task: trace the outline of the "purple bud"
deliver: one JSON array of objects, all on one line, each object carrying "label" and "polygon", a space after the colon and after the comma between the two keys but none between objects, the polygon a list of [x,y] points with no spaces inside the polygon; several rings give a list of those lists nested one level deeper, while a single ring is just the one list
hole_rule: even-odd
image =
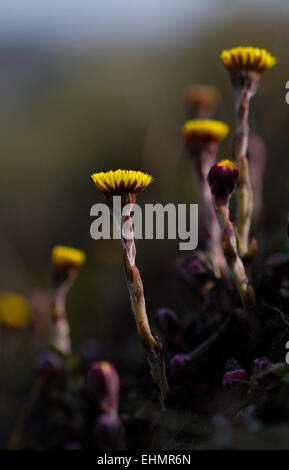
[{"label": "purple bud", "polygon": [[118,374],[113,364],[106,361],[92,363],[87,374],[87,388],[92,400],[93,400],[98,412],[102,413],[117,412],[119,400],[120,383]]},{"label": "purple bud", "polygon": [[98,449],[105,450],[125,450],[124,431],[123,426],[117,414],[111,413],[106,414],[98,415],[94,431],[96,442]]},{"label": "purple bud", "polygon": [[178,374],[186,364],[190,362],[191,360],[190,356],[187,354],[179,353],[181,354],[177,354],[171,359],[170,364],[172,369],[175,374]]},{"label": "purple bud", "polygon": [[160,331],[165,334],[170,338],[174,338],[180,334],[181,328],[180,322],[178,317],[177,316],[174,311],[168,308],[161,308],[156,311],[155,316],[155,321]]},{"label": "purple bud", "polygon": [[211,167],[208,176],[208,182],[212,193],[215,197],[217,204],[226,204],[229,198],[234,190],[235,189],[239,173],[237,165],[233,162],[229,160],[222,160]]},{"label": "purple bud", "polygon": [[64,365],[62,360],[59,356],[59,355],[52,351],[46,351],[39,355],[36,360],[37,368],[39,372],[48,376],[62,376],[64,373]]},{"label": "purple bud", "polygon": [[252,376],[256,376],[262,372],[268,369],[273,365],[271,361],[266,357],[258,357],[260,358],[256,358],[252,363],[251,368],[251,372]]},{"label": "purple bud", "polygon": [[189,258],[178,258],[176,265],[178,271],[183,277],[187,282],[195,286],[200,287],[204,286],[208,281],[210,277],[209,273],[205,266],[204,261],[199,260],[200,253],[197,254],[199,255],[195,255]]},{"label": "purple bud", "polygon": [[242,369],[236,369],[238,370],[229,371],[223,375],[223,385],[224,389],[229,390],[239,387],[243,382],[243,381],[248,380],[248,377],[246,371]]}]

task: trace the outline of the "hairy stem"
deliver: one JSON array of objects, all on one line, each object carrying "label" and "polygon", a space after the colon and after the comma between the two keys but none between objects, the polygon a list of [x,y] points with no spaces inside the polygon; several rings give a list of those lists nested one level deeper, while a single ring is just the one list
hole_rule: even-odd
[{"label": "hairy stem", "polygon": [[239,175],[237,187],[238,206],[237,213],[237,228],[238,250],[241,257],[244,257],[248,251],[249,247],[249,237],[253,208],[253,194],[249,170],[247,157],[249,134],[248,116],[249,114],[249,104],[251,95],[249,86],[242,89],[237,89],[236,94],[236,131],[234,147],[235,158],[239,167]]},{"label": "hairy stem", "polygon": [[132,311],[134,315],[139,335],[147,356],[151,371],[152,376],[157,387],[159,397],[162,404],[168,392],[168,386],[163,355],[163,348],[162,344],[158,338],[153,336],[149,324],[146,308],[142,280],[138,269],[135,264],[135,259],[136,251],[131,216],[131,212],[133,205],[131,204],[123,218],[122,240],[123,248],[123,256],[127,285],[130,296]]},{"label": "hairy stem", "polygon": [[67,290],[61,287],[54,292],[52,299],[52,317],[51,340],[51,346],[58,350],[61,353],[68,356],[71,352],[70,329],[66,313],[66,296]]},{"label": "hairy stem", "polygon": [[238,253],[235,232],[233,225],[230,219],[228,203],[224,205],[220,204],[215,207],[216,211],[222,231],[222,242],[223,250],[235,284],[238,291],[244,307],[247,312],[251,312],[255,304],[255,295],[252,287],[249,283],[243,263]]}]

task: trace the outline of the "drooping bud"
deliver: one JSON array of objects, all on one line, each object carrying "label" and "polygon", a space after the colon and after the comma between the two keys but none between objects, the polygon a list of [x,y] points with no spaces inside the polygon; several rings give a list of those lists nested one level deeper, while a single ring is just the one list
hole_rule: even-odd
[{"label": "drooping bud", "polygon": [[230,390],[235,389],[239,387],[243,384],[244,381],[248,380],[248,377],[246,371],[242,369],[237,369],[235,370],[229,371],[224,374],[223,379],[223,386],[225,390]]},{"label": "drooping bud", "polygon": [[256,376],[268,369],[273,365],[272,363],[267,357],[263,356],[263,357],[256,358],[252,363],[251,368],[251,372],[252,376]]},{"label": "drooping bud", "polygon": [[210,186],[211,191],[215,198],[216,205],[223,205],[227,204],[230,197],[236,186],[238,178],[238,169],[237,165],[233,162],[229,160],[222,160],[211,167],[208,176],[208,182]]},{"label": "drooping bud", "polygon": [[119,401],[120,382],[118,374],[114,366],[110,362],[104,361],[92,363],[87,374],[87,387],[89,394],[95,405],[99,413],[109,413],[113,411],[117,413]]}]

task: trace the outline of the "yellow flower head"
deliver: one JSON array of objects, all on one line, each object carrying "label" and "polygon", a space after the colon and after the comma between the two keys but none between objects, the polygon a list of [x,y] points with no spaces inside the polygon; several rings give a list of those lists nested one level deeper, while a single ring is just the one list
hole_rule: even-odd
[{"label": "yellow flower head", "polygon": [[16,328],[22,328],[26,326],[30,323],[32,316],[32,310],[30,305],[26,298],[18,294],[11,292],[5,292],[0,294],[0,321],[9,326]]},{"label": "yellow flower head", "polygon": [[264,49],[253,47],[238,47],[227,50],[223,50],[221,54],[221,58],[225,66],[228,70],[239,69],[249,70],[261,73],[273,67],[276,63],[277,59]]},{"label": "yellow flower head", "polygon": [[96,173],[91,176],[96,186],[99,190],[105,194],[116,195],[121,195],[130,193],[134,194],[139,192],[146,188],[153,180],[153,177],[140,171],[126,170],[119,170],[104,172]]},{"label": "yellow flower head", "polygon": [[214,140],[220,143],[227,136],[229,129],[228,125],[220,121],[210,120],[190,120],[185,123],[182,128],[183,136],[187,142],[193,141],[205,141]]},{"label": "yellow flower head", "polygon": [[53,264],[57,267],[61,268],[73,266],[71,267],[79,267],[85,262],[86,256],[84,252],[78,249],[73,248],[65,246],[55,246],[52,251],[51,259]]}]

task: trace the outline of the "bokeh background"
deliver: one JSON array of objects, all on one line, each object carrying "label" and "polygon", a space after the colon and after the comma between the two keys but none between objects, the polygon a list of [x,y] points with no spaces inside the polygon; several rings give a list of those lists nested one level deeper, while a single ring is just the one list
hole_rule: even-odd
[{"label": "bokeh background", "polygon": [[[239,45],[263,46],[278,58],[278,66],[263,76],[260,89],[251,104],[250,127],[264,137],[268,154],[264,186],[265,218],[259,237],[264,252],[284,235],[287,220],[289,181],[289,107],[285,101],[285,84],[289,77],[289,4],[285,1],[148,0],[70,1],[2,0],[0,10],[0,210],[1,291],[14,291],[33,299],[46,316],[46,294],[49,290],[50,252],[54,244],[65,244],[82,248],[87,254],[87,261],[69,297],[68,306],[74,350],[93,349],[99,357],[114,361],[121,371],[145,361],[132,318],[121,263],[120,241],[95,241],[90,238],[90,206],[103,200],[90,179],[91,172],[121,168],[139,169],[151,173],[157,181],[139,197],[139,203],[156,202],[197,203],[197,198],[191,175],[191,165],[184,149],[180,128],[185,119],[184,90],[189,84],[202,83],[217,86],[223,95],[215,116],[231,125],[231,132],[220,148],[220,157],[230,156],[234,124],[233,94],[227,74],[219,58],[222,49]],[[35,331],[16,332],[1,326],[0,384],[1,410],[0,441],[5,443],[35,372],[35,354],[46,342],[45,332]],[[186,307],[174,269],[174,260],[179,254],[177,241],[138,240],[137,245],[137,262],[142,272],[149,315],[158,307],[169,306],[182,315]]]}]

